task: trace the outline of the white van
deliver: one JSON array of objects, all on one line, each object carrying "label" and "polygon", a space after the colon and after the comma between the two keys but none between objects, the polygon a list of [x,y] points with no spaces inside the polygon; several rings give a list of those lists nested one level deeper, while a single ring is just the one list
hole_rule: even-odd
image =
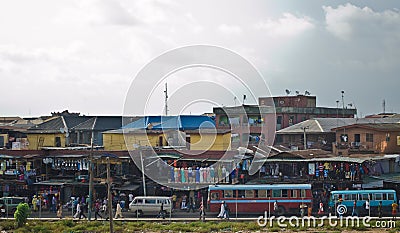
[{"label": "white van", "polygon": [[171,212],[172,208],[171,199],[170,197],[158,196],[137,196],[139,197],[135,197],[133,201],[129,204],[129,210],[139,216],[148,215],[156,215],[160,212],[161,206],[162,202],[163,204],[163,209],[165,212],[165,214],[169,214]]}]

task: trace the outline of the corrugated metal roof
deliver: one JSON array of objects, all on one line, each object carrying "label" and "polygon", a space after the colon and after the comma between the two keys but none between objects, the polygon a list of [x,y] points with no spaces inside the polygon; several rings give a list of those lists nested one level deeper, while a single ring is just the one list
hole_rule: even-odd
[{"label": "corrugated metal roof", "polygon": [[304,132],[303,129],[304,127],[308,127],[306,130],[307,133],[330,133],[332,129],[339,127],[346,126],[354,124],[364,124],[385,123],[383,124],[392,123],[400,123],[400,119],[396,118],[313,118],[315,119],[310,119],[299,123],[289,127],[277,131],[277,134],[300,134]]}]

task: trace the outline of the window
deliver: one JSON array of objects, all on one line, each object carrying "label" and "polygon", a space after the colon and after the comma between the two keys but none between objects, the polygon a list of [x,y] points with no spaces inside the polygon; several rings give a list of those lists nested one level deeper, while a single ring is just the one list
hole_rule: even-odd
[{"label": "window", "polygon": [[255,197],[255,193],[254,190],[245,190],[245,197],[248,198],[254,198]]},{"label": "window", "polygon": [[348,142],[348,135],[346,134],[341,134],[340,139],[341,142]]},{"label": "window", "polygon": [[382,200],[382,194],[380,193],[378,193],[374,195],[374,200]]},{"label": "window", "polygon": [[388,200],[394,200],[394,194],[390,193],[386,194],[388,195]]},{"label": "window", "polygon": [[362,200],[369,200],[370,199],[368,194],[362,194],[361,196]]},{"label": "window", "polygon": [[305,189],[301,189],[300,192],[300,197],[306,197],[306,190]]},{"label": "window", "polygon": [[371,133],[366,133],[366,142],[373,142],[373,134]]},{"label": "window", "polygon": [[267,197],[267,193],[266,190],[258,190],[258,197],[260,198]]},{"label": "window", "polygon": [[292,198],[296,198],[297,196],[297,190],[291,190],[291,196]]},{"label": "window", "polygon": [[294,123],[295,125],[295,116],[290,116],[289,119],[289,126],[293,125]]},{"label": "window", "polygon": [[358,194],[351,194],[351,200],[358,200],[357,195]]},{"label": "window", "polygon": [[224,196],[225,198],[229,198],[233,197],[233,190],[224,190]]},{"label": "window", "polygon": [[156,204],[156,200],[154,199],[147,199],[146,198],[145,203],[152,204]]},{"label": "window", "polygon": [[55,147],[61,147],[61,137],[55,137]]},{"label": "window", "polygon": [[219,193],[213,192],[215,193],[211,193],[211,200],[219,200]]},{"label": "window", "polygon": [[283,190],[277,189],[276,190],[272,190],[272,197],[281,197],[281,191]]},{"label": "window", "polygon": [[390,133],[386,133],[386,142],[389,142],[390,140]]},{"label": "window", "polygon": [[[245,196],[245,190],[234,190],[233,193],[233,197],[242,198],[246,197]],[[236,195],[237,193],[237,197]]]},{"label": "window", "polygon": [[288,197],[288,190],[282,190],[282,195],[281,193],[282,197]]}]

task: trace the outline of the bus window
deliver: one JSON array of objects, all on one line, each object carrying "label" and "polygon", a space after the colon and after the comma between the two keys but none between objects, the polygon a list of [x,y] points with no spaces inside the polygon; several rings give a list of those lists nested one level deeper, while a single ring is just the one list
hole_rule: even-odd
[{"label": "bus window", "polygon": [[381,193],[378,193],[374,194],[374,200],[382,200],[382,194]]},{"label": "bus window", "polygon": [[363,200],[369,200],[370,199],[368,194],[361,194],[362,201]]},{"label": "bus window", "polygon": [[271,190],[267,190],[267,197],[271,197]]},{"label": "bus window", "polygon": [[394,194],[390,193],[386,194],[388,195],[388,200],[394,200]]},{"label": "bus window", "polygon": [[291,197],[293,198],[297,198],[297,190],[291,190]]},{"label": "bus window", "polygon": [[281,191],[283,191],[279,189],[275,189],[273,190],[272,191],[272,197],[281,197]]},{"label": "bus window", "polygon": [[359,195],[355,194],[351,194],[350,197],[351,195],[351,200],[358,200],[357,196]]},{"label": "bus window", "polygon": [[255,197],[255,193],[254,190],[246,190],[245,193],[245,197],[248,198],[254,198]]},{"label": "bus window", "polygon": [[286,190],[282,190],[282,195],[281,193],[282,197],[288,197],[288,190],[284,189]]},{"label": "bus window", "polygon": [[258,198],[262,198],[267,197],[267,192],[266,191],[268,190],[258,190]]},{"label": "bus window", "polygon": [[215,192],[211,193],[211,200],[219,200],[219,193]]},{"label": "bus window", "polygon": [[238,196],[236,197],[240,198],[244,198],[245,196],[245,190],[238,190],[237,193],[238,191]]},{"label": "bus window", "polygon": [[344,194],[343,196],[343,200],[352,200],[351,197],[351,195],[349,194]]},{"label": "bus window", "polygon": [[382,195],[382,200],[387,200],[387,195],[388,194],[384,193]]},{"label": "bus window", "polygon": [[300,197],[306,197],[306,190],[304,189],[299,190],[302,191],[300,193]]},{"label": "bus window", "polygon": [[233,190],[224,190],[224,198],[229,198],[233,197]]},{"label": "bus window", "polygon": [[258,190],[254,190],[254,197],[257,198],[258,198]]}]

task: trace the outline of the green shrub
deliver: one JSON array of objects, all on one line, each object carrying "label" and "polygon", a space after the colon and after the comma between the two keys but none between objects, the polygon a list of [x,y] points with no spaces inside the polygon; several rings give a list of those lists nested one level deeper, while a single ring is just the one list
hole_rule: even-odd
[{"label": "green shrub", "polygon": [[30,213],[30,209],[28,204],[26,203],[21,203],[19,204],[18,204],[16,212],[14,213],[14,217],[16,221],[17,227],[20,227],[26,224],[27,220],[28,217]]}]

